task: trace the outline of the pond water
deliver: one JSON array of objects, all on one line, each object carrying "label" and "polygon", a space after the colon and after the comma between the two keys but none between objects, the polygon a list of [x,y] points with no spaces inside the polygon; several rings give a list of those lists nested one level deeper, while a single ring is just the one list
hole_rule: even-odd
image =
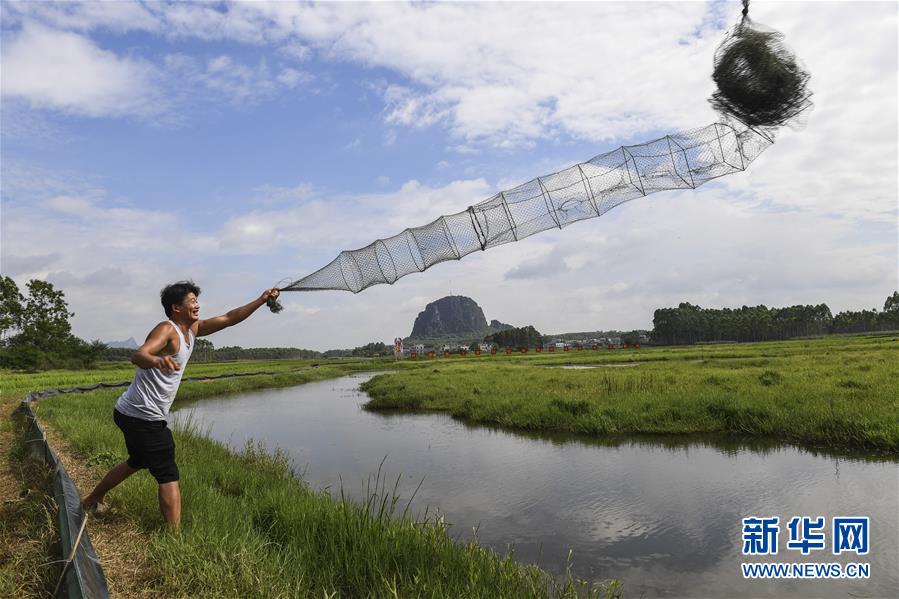
[{"label": "pond water", "polygon": [[[381,465],[391,484],[400,475],[400,493],[406,499],[421,485],[412,504],[416,514],[440,512],[458,538],[469,538],[475,526],[479,540],[503,554],[511,543],[520,561],[533,562],[554,573],[564,573],[570,549],[573,574],[592,580],[622,579],[626,596],[754,597],[771,596],[896,597],[899,586],[897,543],[899,536],[899,471],[896,463],[816,453],[790,446],[707,438],[675,441],[637,438],[601,441],[581,436],[522,434],[496,428],[467,425],[441,414],[382,414],[361,409],[367,398],[357,387],[373,374],[358,374],[291,388],[253,392],[186,405],[175,413],[175,420],[189,413],[217,439],[239,449],[248,437],[285,449],[313,488],[327,488],[360,497],[365,482]],[[741,562],[870,563],[869,580],[745,580],[740,569]],[[870,550],[868,555],[832,555],[831,524],[833,516],[866,516],[870,518]],[[780,517],[779,555],[773,556],[742,556],[742,517]],[[803,557],[799,550],[787,549],[787,522],[794,516],[826,517],[826,548]]]}]

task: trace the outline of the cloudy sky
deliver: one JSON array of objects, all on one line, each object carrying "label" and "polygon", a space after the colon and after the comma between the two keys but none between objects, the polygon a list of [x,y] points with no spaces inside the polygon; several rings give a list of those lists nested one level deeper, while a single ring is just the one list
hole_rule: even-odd
[{"label": "cloudy sky", "polygon": [[[2,272],[23,285],[31,278],[48,279],[67,293],[76,335],[93,340],[141,339],[163,317],[157,291],[170,281],[191,277],[204,289],[200,300],[207,317],[244,303],[283,278],[298,278],[324,265],[338,253],[472,205],[498,191],[619,147],[712,122],[710,73],[714,48],[739,16],[739,2],[325,4],[259,3],[34,3],[2,1]],[[781,31],[812,74],[815,107],[802,131],[785,130],[747,172],[718,180],[696,191],[663,192],[630,202],[601,217],[465,258],[364,292],[285,293],[281,315],[261,311],[245,324],[209,338],[217,345],[347,347],[407,334],[425,303],[450,293],[471,296],[494,318],[517,325],[533,324],[542,332],[651,327],[652,310],[686,301],[709,307],[827,302],[833,311],[878,307],[897,286],[897,9],[893,2],[752,3],[752,17]]]}]

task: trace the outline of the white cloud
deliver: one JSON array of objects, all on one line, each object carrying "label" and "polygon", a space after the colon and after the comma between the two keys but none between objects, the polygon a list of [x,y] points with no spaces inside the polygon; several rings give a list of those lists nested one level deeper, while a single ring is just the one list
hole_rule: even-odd
[{"label": "white cloud", "polygon": [[265,255],[289,249],[331,248],[335,255],[339,250],[366,245],[375,239],[391,236],[410,226],[422,225],[441,215],[457,212],[489,195],[491,189],[484,180],[456,181],[442,187],[431,187],[412,180],[403,184],[398,190],[384,193],[330,195],[325,198],[319,193],[309,193],[304,197],[297,196],[290,206],[281,209],[263,210],[259,209],[230,218],[217,235],[220,252]]},{"label": "white cloud", "polygon": [[[641,3],[582,3],[565,5],[564,12],[555,4],[456,4],[412,5],[395,3],[363,5],[350,16],[337,5],[283,10],[302,14],[302,18],[277,20],[333,56],[397,71],[415,85],[387,87],[388,122],[426,126],[442,120],[461,139],[515,144],[525,140],[553,135],[558,130],[577,137],[608,139],[650,129],[693,126],[712,117],[703,100],[710,90],[709,71],[711,52],[721,33],[701,24],[708,6],[696,3],[656,4],[651,12]],[[659,56],[666,57],[660,69]]]},{"label": "white cloud", "polygon": [[245,63],[227,54],[210,55],[204,59],[184,54],[169,54],[163,58],[170,92],[179,107],[186,107],[189,103],[194,108],[205,105],[214,106],[224,101],[236,107],[255,105],[275,97],[280,93],[312,82],[315,78],[308,73],[289,67],[271,67],[264,57],[254,64]]},{"label": "white cloud", "polygon": [[301,84],[311,82],[314,78],[309,74],[293,68],[282,68],[276,77],[276,80],[285,87],[291,90]]},{"label": "white cloud", "polygon": [[292,41],[278,48],[278,52],[283,56],[302,62],[308,61],[312,56],[312,49],[296,41]]},{"label": "white cloud", "polygon": [[[245,63],[223,54],[209,56],[205,61],[185,54],[169,54],[162,57],[135,58],[135,53],[123,56],[101,48],[87,35],[55,29],[26,20],[19,30],[4,31],[2,49],[3,75],[0,87],[5,103],[22,102],[32,108],[47,109],[89,117],[121,117],[134,116],[148,120],[155,125],[177,124],[184,121],[183,113],[206,104],[215,104],[224,100],[235,106],[252,105],[272,98],[284,91],[296,89],[314,82],[314,76],[305,71],[278,63],[271,67],[264,56],[255,64]],[[49,18],[57,13],[43,10],[37,12],[53,24],[74,24],[67,19]],[[84,26],[92,21],[86,16],[75,11],[70,16],[76,24]],[[32,117],[30,130],[41,124]],[[101,12],[91,8],[90,15],[98,16]],[[17,118],[15,126],[21,129],[22,118]],[[5,111],[16,107],[11,103]]]},{"label": "white cloud", "polygon": [[91,201],[85,198],[80,197],[62,196],[57,196],[47,200],[44,204],[46,207],[61,213],[79,215],[77,214],[88,215],[93,209],[93,205]]},{"label": "white cloud", "polygon": [[268,185],[259,186],[253,190],[253,194],[249,201],[250,203],[262,205],[274,205],[288,203],[304,202],[317,196],[318,193],[313,184],[307,183],[301,183],[292,187],[283,187]]},{"label": "white cloud", "polygon": [[0,189],[5,206],[23,201],[36,200],[43,201],[55,195],[74,195],[86,198],[95,197],[98,193],[95,180],[81,171],[58,168],[50,169],[41,167],[29,162],[10,157],[5,154],[0,164],[0,174],[2,174],[2,185]]},{"label": "white cloud", "polygon": [[62,257],[62,253],[55,252],[46,254],[20,255],[6,255],[2,256],[2,272],[8,276],[16,276],[25,273],[30,273],[40,271],[44,271],[51,265]]},{"label": "white cloud", "polygon": [[72,137],[63,131],[63,129],[43,112],[32,110],[21,101],[6,101],[2,107],[3,115],[3,125],[0,131],[3,142],[30,148],[58,148],[70,142]]},{"label": "white cloud", "polygon": [[222,55],[210,59],[207,63],[205,71],[199,77],[203,84],[216,93],[221,94],[238,104],[255,101],[262,98],[272,97],[276,90],[276,84],[265,61],[261,61],[255,66],[251,66],[234,62],[231,57]]},{"label": "white cloud", "polygon": [[[571,136],[605,140],[653,130],[696,126],[712,117],[705,100],[711,90],[710,57],[725,27],[737,21],[739,7],[714,3],[654,3],[649,11],[645,3],[524,4],[456,3],[431,4],[373,3],[359,5],[246,2],[223,4],[100,4],[87,2],[61,4],[19,3],[12,6],[13,19],[39,19],[56,27],[85,31],[107,29],[118,32],[142,30],[174,38],[225,40],[258,45],[273,44],[279,53],[306,60],[313,47],[328,57],[387,68],[403,75],[411,85],[385,88],[389,121],[407,124],[445,121],[460,138],[502,141],[511,135],[523,138],[542,137],[562,131]],[[856,60],[857,44],[828,44],[833,36],[883,38],[885,55],[889,55],[895,41],[895,15],[888,5],[849,3],[816,4],[798,3],[771,3],[753,7],[753,17],[776,24],[811,65],[817,82],[835,72],[843,82],[841,93],[857,95],[859,88],[839,76],[853,70],[879,69],[880,64]],[[874,88],[880,87],[876,79],[867,79]]]},{"label": "white cloud", "polygon": [[440,108],[436,106],[437,102],[430,102],[422,98],[411,89],[407,87],[395,85],[389,85],[384,91],[384,98],[387,104],[386,122],[390,124],[397,124],[418,127],[427,127],[435,124],[449,115],[447,108]]},{"label": "white cloud", "polygon": [[144,116],[157,113],[163,109],[162,100],[154,90],[154,81],[159,75],[153,66],[142,60],[120,57],[99,47],[89,38],[73,33],[56,31],[34,24],[26,24],[19,32],[6,35],[2,48],[3,74],[0,89],[4,97],[24,100],[33,106],[60,110],[86,116],[112,115],[117,116],[133,115]]},{"label": "white cloud", "polygon": [[103,28],[118,33],[134,31],[162,32],[162,22],[148,10],[146,5],[136,2],[65,2],[61,3],[39,2],[3,2],[3,25],[19,25],[30,20],[40,20],[55,28],[86,32],[99,28]]},{"label": "white cloud", "polygon": [[28,200],[40,197],[49,190],[36,190],[16,203],[4,201],[2,227],[2,262],[4,273],[13,276],[21,286],[30,278],[50,280],[64,291],[71,310],[77,313],[72,324],[75,333],[89,339],[142,338],[160,316],[154,306],[158,301],[158,290],[166,282],[203,272],[202,260],[214,250],[209,238],[188,229],[175,214],[161,211],[113,205],[99,197],[82,197],[72,194],[52,196],[43,200]]},{"label": "white cloud", "polygon": [[[558,4],[422,4],[376,3],[359,5],[274,3],[152,4],[110,9],[109,14],[91,3],[44,6],[15,6],[14,17],[39,19],[56,27],[84,31],[107,29],[118,32],[141,30],[173,38],[235,41],[248,44],[275,44],[281,54],[305,60],[311,47],[327,58],[392,69],[412,84],[385,89],[388,122],[424,126],[444,121],[459,138],[509,145],[553,134],[557,130],[579,137],[607,139],[657,127],[695,126],[696,116],[706,121],[711,113],[702,102],[695,102],[697,88],[707,95],[709,54],[720,32],[708,26],[706,5],[695,3],[657,4],[652,12],[635,3],[570,3],[561,13]],[[660,70],[657,59],[664,54],[666,66]]]}]

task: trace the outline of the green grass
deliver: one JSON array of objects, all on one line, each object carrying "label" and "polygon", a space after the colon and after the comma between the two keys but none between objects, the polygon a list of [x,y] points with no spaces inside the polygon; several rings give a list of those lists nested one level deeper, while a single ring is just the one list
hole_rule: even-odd
[{"label": "green grass", "polygon": [[[133,476],[107,496],[116,513],[133,521],[147,536],[151,561],[159,568],[156,592],[168,596],[240,597],[264,595],[274,597],[533,597],[618,596],[619,586],[590,584],[567,577],[560,580],[537,567],[520,564],[512,554],[501,556],[471,540],[452,539],[441,519],[414,520],[389,484],[377,476],[371,482],[365,505],[312,490],[290,470],[287,457],[250,443],[242,452],[232,452],[187,424],[175,432],[184,506],[181,535],[164,531],[158,510],[155,481],[145,472]],[[121,435],[109,416],[121,388],[41,399],[35,406],[39,418],[63,434],[98,477],[112,464],[126,457]],[[391,364],[360,361],[291,373],[182,384],[178,402],[266,387],[294,385],[378,366],[405,369],[423,369],[424,363]],[[105,374],[58,372],[32,379],[14,378],[14,394],[34,389],[125,379],[134,372],[111,369]],[[230,365],[232,371],[255,370],[259,363]],[[207,374],[206,365],[196,365],[188,375]]]},{"label": "green grass", "polygon": [[[103,363],[93,370],[50,370],[33,373],[29,372],[4,370],[0,372],[0,392],[4,400],[21,400],[28,392],[42,390],[87,385],[103,382],[130,381],[134,374],[135,368],[131,363]],[[198,364],[190,363],[184,376],[194,376],[215,375],[236,372],[290,370],[309,366],[313,362],[308,360],[295,361],[269,361]]]},{"label": "green grass", "polygon": [[[91,385],[101,382],[131,381],[136,368],[128,362],[101,363],[96,369],[82,370],[52,370],[35,372],[0,370],[0,402],[18,402],[28,393],[33,391]],[[263,371],[270,372],[281,371],[285,372],[313,367],[324,372],[330,372],[329,376],[336,376],[341,373],[365,370],[414,368],[421,365],[413,362],[396,363],[392,360],[348,359],[336,360],[275,360],[241,361],[217,363],[189,363],[185,372],[185,377],[198,376],[213,376],[226,374]],[[286,384],[299,384],[309,379],[300,379],[300,383],[292,382],[296,379],[257,379],[250,378],[230,379],[222,392],[240,391]],[[184,399],[183,394],[179,392],[178,400]]]},{"label": "green grass", "polygon": [[[590,435],[724,433],[762,437],[805,445],[899,455],[899,339],[893,334],[748,344],[729,344],[675,348],[530,354],[501,359],[487,357],[429,361],[428,368],[377,376],[362,386],[373,398],[365,407],[380,410],[445,411],[464,421],[527,430],[576,432]],[[608,366],[635,362],[633,367],[566,370],[551,367],[565,364]]]}]

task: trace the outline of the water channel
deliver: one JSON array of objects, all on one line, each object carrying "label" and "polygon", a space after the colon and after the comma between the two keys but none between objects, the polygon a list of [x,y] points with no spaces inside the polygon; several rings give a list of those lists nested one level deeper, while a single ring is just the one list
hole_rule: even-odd
[{"label": "water channel", "polygon": [[[899,470],[896,462],[823,454],[790,446],[707,438],[674,441],[636,438],[600,441],[582,436],[524,434],[488,427],[470,426],[441,414],[382,414],[361,409],[367,398],[357,387],[373,374],[359,374],[285,389],[259,391],[192,403],[176,411],[176,420],[188,413],[216,439],[238,448],[250,437],[287,451],[312,488],[327,488],[360,497],[364,482],[376,472],[385,455],[384,471],[391,483],[400,475],[400,492],[406,499],[422,482],[412,506],[416,514],[440,512],[458,538],[469,538],[475,526],[480,542],[504,554],[511,543],[520,561],[536,563],[553,573],[563,573],[570,549],[574,575],[593,580],[617,578],[624,582],[625,596],[754,597],[802,596],[815,597],[895,597],[899,588],[899,500]],[[740,569],[740,562],[870,563],[869,580],[745,580]],[[869,516],[870,548],[868,555],[832,555],[830,525],[834,516]],[[742,555],[742,518],[778,516],[781,522],[778,555],[755,558]],[[787,548],[787,521],[794,516],[826,517],[826,548],[807,555]]]}]

